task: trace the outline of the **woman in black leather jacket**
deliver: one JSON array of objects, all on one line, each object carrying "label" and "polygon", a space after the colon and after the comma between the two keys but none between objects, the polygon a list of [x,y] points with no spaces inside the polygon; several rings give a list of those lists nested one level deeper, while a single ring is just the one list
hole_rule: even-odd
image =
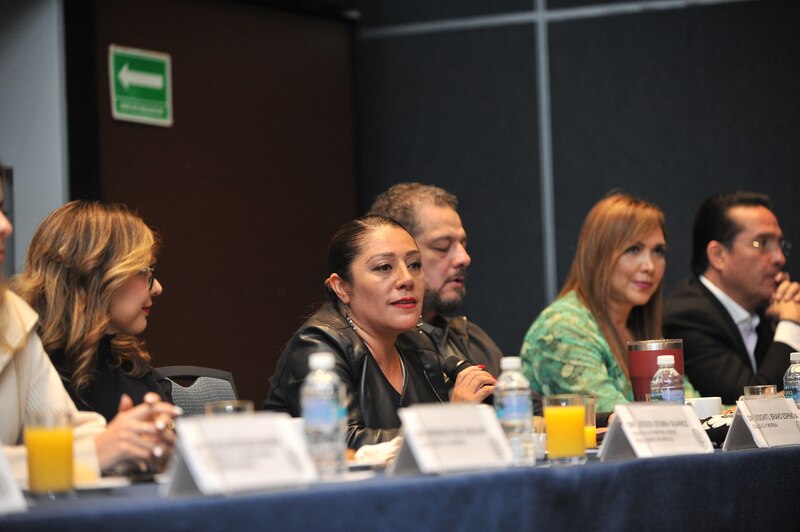
[{"label": "woman in black leather jacket", "polygon": [[349,394],[347,444],[353,449],[390,440],[398,434],[400,425],[397,408],[417,403],[456,401],[480,402],[493,392],[494,377],[476,367],[471,367],[459,373],[452,391],[444,379],[436,348],[416,327],[420,321],[424,292],[424,280],[419,251],[413,239],[397,221],[381,216],[369,215],[345,224],[333,236],[328,249],[329,276],[325,283],[329,300],[301,326],[288,343],[269,382],[270,390],[263,408],[301,416],[300,388],[308,372],[308,357],[315,352],[332,352],[336,360],[335,370]]}]

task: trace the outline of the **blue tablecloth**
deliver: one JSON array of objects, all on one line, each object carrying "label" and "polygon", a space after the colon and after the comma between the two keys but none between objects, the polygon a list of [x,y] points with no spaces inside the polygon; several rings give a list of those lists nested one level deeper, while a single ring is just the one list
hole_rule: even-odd
[{"label": "blue tablecloth", "polygon": [[199,497],[184,499],[159,499],[156,485],[136,485],[102,494],[81,495],[78,500],[32,508],[29,512],[0,517],[0,530],[52,530],[56,531],[110,529],[115,531],[280,530],[518,530],[662,530],[671,532],[697,530],[795,530],[800,508],[800,447],[602,463],[596,462],[573,468],[526,468],[455,475],[390,478],[382,476],[367,480],[343,484],[321,485],[299,490],[220,497]]}]

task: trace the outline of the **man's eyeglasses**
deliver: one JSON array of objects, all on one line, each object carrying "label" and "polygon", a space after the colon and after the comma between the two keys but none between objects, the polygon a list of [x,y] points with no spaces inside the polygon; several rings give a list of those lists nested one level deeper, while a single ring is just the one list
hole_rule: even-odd
[{"label": "man's eyeglasses", "polygon": [[789,256],[792,247],[791,242],[784,239],[770,238],[763,238],[752,241],[751,246],[763,253],[773,253],[779,249],[785,257]]},{"label": "man's eyeglasses", "polygon": [[154,282],[155,277],[154,276],[155,268],[151,267],[146,267],[141,269],[140,268],[140,273],[147,276],[148,289],[152,289]]}]

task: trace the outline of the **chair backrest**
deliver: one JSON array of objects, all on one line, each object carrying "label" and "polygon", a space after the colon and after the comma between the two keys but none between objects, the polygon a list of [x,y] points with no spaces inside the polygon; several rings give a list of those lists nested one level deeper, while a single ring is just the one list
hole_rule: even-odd
[{"label": "chair backrest", "polygon": [[[185,416],[203,415],[205,409],[205,405],[213,402],[227,400],[236,400],[238,396],[232,374],[223,370],[193,366],[170,366],[155,369],[162,375],[172,381],[172,398],[175,404],[183,408]],[[175,379],[195,379],[191,385],[185,386],[178,383]]]}]

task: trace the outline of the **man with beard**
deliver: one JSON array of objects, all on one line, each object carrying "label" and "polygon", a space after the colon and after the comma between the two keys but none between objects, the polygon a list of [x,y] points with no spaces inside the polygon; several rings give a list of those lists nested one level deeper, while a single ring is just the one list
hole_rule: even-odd
[{"label": "man with beard", "polygon": [[666,337],[683,339],[686,376],[703,396],[720,396],[724,404],[733,404],[748,385],[775,384],[782,388],[782,378],[789,364],[789,353],[800,350],[800,284],[790,281],[782,270],[790,247],[782,232],[767,196],[748,192],[734,192],[713,196],[702,204],[696,215],[693,233],[692,277],[680,283],[667,299],[663,328]]},{"label": "man with beard", "polygon": [[425,274],[425,293],[422,330],[437,344],[442,361],[452,354],[478,365],[483,365],[490,374],[497,376],[500,370],[501,350],[481,328],[467,320],[466,316],[450,316],[460,307],[466,292],[465,285],[467,269],[472,260],[466,250],[467,236],[457,212],[457,197],[438,187],[416,183],[401,183],[391,187],[376,198],[369,213],[388,216],[400,222],[416,240],[421,252],[423,270]]}]

